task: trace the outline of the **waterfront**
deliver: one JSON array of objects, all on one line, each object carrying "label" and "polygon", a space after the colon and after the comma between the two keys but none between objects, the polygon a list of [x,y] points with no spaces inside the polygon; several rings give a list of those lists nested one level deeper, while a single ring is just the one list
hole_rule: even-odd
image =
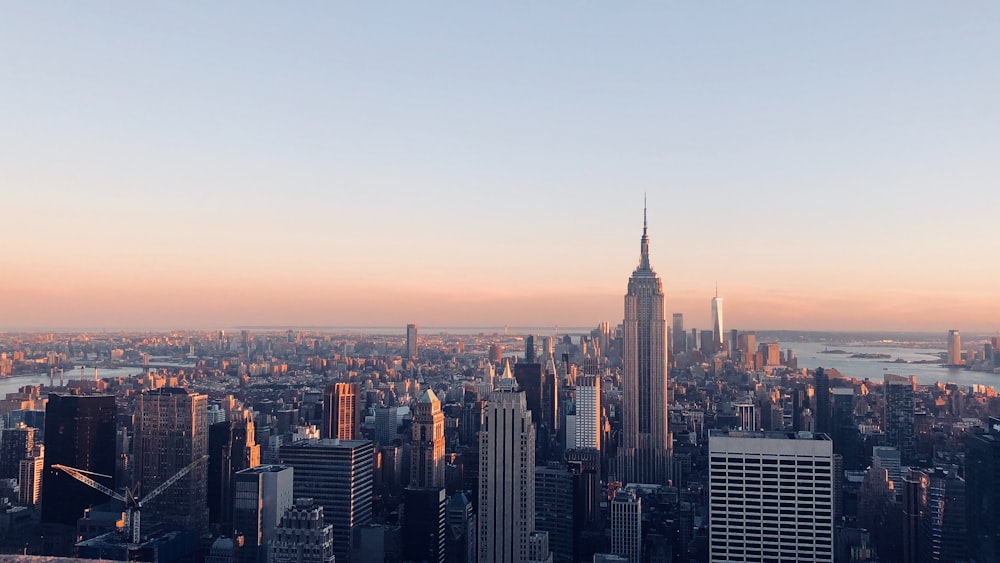
[{"label": "waterfront", "polygon": [[[907,347],[840,344],[835,345],[818,342],[800,342],[779,342],[783,351],[791,348],[795,354],[800,368],[814,369],[820,367],[837,370],[846,376],[858,379],[868,379],[881,382],[885,373],[907,376],[915,375],[919,383],[926,384],[937,382],[952,382],[965,386],[981,384],[997,387],[1000,382],[1000,374],[967,370],[963,368],[941,366],[938,354],[946,352],[943,348],[915,348]],[[887,354],[892,359],[851,358],[855,354]],[[910,363],[894,362],[898,358],[909,361],[919,361],[930,360],[936,363]],[[823,353],[825,350],[843,350],[846,354]]]},{"label": "waterfront", "polygon": [[[30,385],[49,385],[49,374],[31,374],[0,378],[0,398],[5,397],[7,393],[16,393],[20,387]],[[142,368],[133,367],[131,368],[118,368],[100,369],[98,374],[101,379],[120,377],[125,377],[142,373]],[[80,369],[64,373],[64,382],[80,379]],[[93,367],[84,371],[84,379],[93,379]],[[55,374],[53,382],[55,386],[59,387],[59,375]]]}]

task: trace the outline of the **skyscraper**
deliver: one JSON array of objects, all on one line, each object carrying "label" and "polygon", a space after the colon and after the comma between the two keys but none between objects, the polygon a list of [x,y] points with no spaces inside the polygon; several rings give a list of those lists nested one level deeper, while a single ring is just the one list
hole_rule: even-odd
[{"label": "skyscraper", "polygon": [[444,428],[445,420],[440,401],[431,389],[424,391],[417,403],[413,408],[410,481],[410,486],[421,488],[439,488],[445,486],[445,464],[444,460],[445,448]]},{"label": "skyscraper", "polygon": [[497,390],[490,394],[483,429],[480,434],[480,452],[478,520],[479,563],[514,563],[527,559],[529,534],[535,530],[535,428],[523,392],[515,391],[513,378],[505,377],[498,382]]},{"label": "skyscraper", "polygon": [[661,280],[650,266],[648,237],[644,210],[644,221],[639,264],[630,279],[624,301],[624,330],[623,417],[622,446],[619,451],[618,478],[626,482],[653,483],[665,484],[668,478],[670,443],[667,420],[667,351],[664,297]]},{"label": "skyscraper", "polygon": [[831,413],[831,394],[829,377],[823,368],[819,367],[814,372],[815,421],[815,428],[817,432],[827,433],[831,433],[832,414]]},{"label": "skyscraper", "polygon": [[234,491],[233,524],[234,535],[243,535],[243,541],[238,550],[235,562],[255,563],[264,560],[275,530],[284,514],[293,504],[293,468],[274,465],[266,465],[243,470],[234,475]]},{"label": "skyscraper", "polygon": [[947,351],[948,355],[947,359],[948,365],[960,365],[964,363],[962,359],[961,348],[961,339],[959,330],[949,330],[948,335],[948,346]]},{"label": "skyscraper", "polygon": [[96,395],[85,396],[53,394],[49,395],[46,409],[44,470],[41,521],[45,523],[69,524],[74,525],[87,507],[105,502],[107,498],[104,494],[78,481],[64,472],[53,470],[51,465],[60,464],[94,473],[92,478],[110,488],[114,488],[113,476],[116,468],[116,448],[108,446],[114,443],[116,435],[116,408],[114,396]]},{"label": "skyscraper", "polygon": [[723,314],[723,298],[718,296],[718,290],[716,287],[716,293],[711,302],[711,310],[713,325],[714,352],[717,353],[723,351],[724,337]]},{"label": "skyscraper", "polygon": [[336,438],[342,440],[354,440],[360,437],[361,412],[360,395],[360,384],[339,382],[328,385],[324,391],[323,414],[321,437],[326,438]]},{"label": "skyscraper", "polygon": [[712,431],[709,438],[710,499],[709,510],[709,548],[711,563],[746,561],[794,561],[833,562],[833,449],[831,440],[825,434],[772,432],[766,433]]},{"label": "skyscraper", "polygon": [[446,563],[473,563],[477,561],[476,548],[476,518],[471,501],[461,492],[456,492],[449,501],[446,510],[447,529],[446,538]]},{"label": "skyscraper", "polygon": [[6,428],[0,429],[0,478],[6,479],[11,478],[18,478],[20,461],[29,457],[35,442],[35,429],[22,423],[13,428]]},{"label": "skyscraper", "polygon": [[324,507],[325,520],[334,526],[334,549],[338,562],[350,562],[355,544],[355,530],[373,522],[374,444],[366,440],[340,440],[335,438],[302,440],[280,447],[280,457],[283,463],[294,468],[294,494],[296,499],[309,497]]},{"label": "skyscraper", "polygon": [[1000,419],[990,418],[987,433],[970,435],[966,442],[966,460],[965,469],[967,500],[968,541],[970,548],[970,555],[977,561],[1000,560]]},{"label": "skyscraper", "polygon": [[[136,437],[137,481],[143,494],[154,489],[196,460],[208,455],[207,396],[183,388],[167,387],[142,393],[136,402]],[[194,467],[172,487],[168,494],[161,495],[144,506],[143,516],[148,516],[150,521],[162,523],[169,528],[197,530],[208,530],[207,481],[207,465],[203,462]]]},{"label": "skyscraper", "polygon": [[684,330],[683,313],[674,313],[672,317],[672,343],[671,341],[672,350],[675,355],[683,353],[686,351],[686,334]]},{"label": "skyscraper", "polygon": [[536,467],[535,472],[536,486],[535,490],[536,516],[536,530],[549,532],[549,545],[552,551],[554,561],[568,563],[574,561],[574,476],[562,462],[550,462],[546,467]]},{"label": "skyscraper", "polygon": [[421,561],[429,563],[445,563],[446,515],[447,497],[444,488],[436,487],[407,487],[403,495],[402,536],[402,549],[404,561]]},{"label": "skyscraper", "polygon": [[601,376],[578,376],[576,390],[574,435],[567,437],[569,449],[591,449],[600,450],[602,446],[601,442],[602,430]]},{"label": "skyscraper", "polygon": [[628,559],[629,563],[640,563],[642,559],[642,515],[641,500],[633,490],[619,489],[611,504],[611,537],[612,553]]},{"label": "skyscraper", "polygon": [[411,360],[418,360],[418,326],[415,324],[408,324],[406,328],[406,344],[407,358]]},{"label": "skyscraper", "polygon": [[914,453],[914,394],[913,383],[910,378],[889,374],[885,374],[884,379],[884,397],[885,401],[884,422],[887,445],[899,449],[902,464],[912,462]]}]

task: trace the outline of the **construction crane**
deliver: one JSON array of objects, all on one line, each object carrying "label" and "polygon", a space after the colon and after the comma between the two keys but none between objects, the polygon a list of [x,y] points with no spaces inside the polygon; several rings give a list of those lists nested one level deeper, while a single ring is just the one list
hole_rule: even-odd
[{"label": "construction crane", "polygon": [[87,475],[107,478],[111,476],[58,464],[51,465],[53,469],[62,470],[79,481],[125,504],[127,533],[133,545],[139,545],[141,536],[140,531],[140,516],[142,507],[145,503],[154,499],[186,475],[200,463],[208,459],[207,454],[195,460],[172,476],[140,499],[128,488],[121,494],[98,482]]}]

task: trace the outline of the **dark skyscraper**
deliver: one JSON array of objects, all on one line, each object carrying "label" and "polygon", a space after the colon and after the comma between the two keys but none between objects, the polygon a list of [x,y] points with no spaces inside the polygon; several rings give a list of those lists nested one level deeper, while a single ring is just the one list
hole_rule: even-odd
[{"label": "dark skyscraper", "polygon": [[821,366],[815,370],[814,377],[815,411],[815,432],[831,434],[831,396],[829,376],[825,372]]},{"label": "dark skyscraper", "polygon": [[446,512],[447,498],[444,488],[406,488],[403,497],[402,547],[404,561],[421,561],[431,563],[445,563]]},{"label": "dark skyscraper", "polygon": [[1000,561],[1000,419],[990,417],[988,433],[971,435],[967,438],[965,475],[966,479],[968,538],[971,556],[977,561]]},{"label": "dark skyscraper", "polygon": [[5,428],[0,431],[0,478],[18,478],[19,473],[20,461],[29,457],[35,442],[35,429],[22,424],[14,428]]},{"label": "dark skyscraper", "polygon": [[536,354],[535,337],[532,335],[528,335],[525,339],[525,363],[536,363]]},{"label": "dark skyscraper", "polygon": [[644,223],[641,243],[640,262],[629,280],[627,293],[624,300],[624,333],[623,413],[622,446],[619,450],[618,478],[626,482],[665,484],[668,478],[670,443],[667,419],[667,344],[662,281],[650,266],[649,245],[644,208]]},{"label": "dark skyscraper", "polygon": [[116,466],[116,454],[114,446],[116,434],[116,406],[114,396],[94,395],[87,396],[50,394],[46,409],[45,450],[41,522],[75,525],[78,518],[82,517],[86,507],[106,502],[108,498],[104,494],[78,481],[64,472],[51,469],[53,464],[60,464],[94,473],[93,478],[107,487],[114,488],[113,477]]}]

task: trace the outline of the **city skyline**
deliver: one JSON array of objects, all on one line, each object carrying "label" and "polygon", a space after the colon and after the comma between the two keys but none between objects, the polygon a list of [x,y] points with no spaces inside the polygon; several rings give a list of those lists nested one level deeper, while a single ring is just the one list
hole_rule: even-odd
[{"label": "city skyline", "polygon": [[648,193],[650,233],[660,241],[652,261],[663,278],[667,314],[684,313],[688,327],[711,328],[710,303],[716,281],[726,304],[726,326],[740,329],[997,331],[1000,306],[992,248],[993,211],[1000,203],[992,157],[1000,147],[994,102],[1000,83],[989,69],[1000,40],[994,32],[1000,12],[993,4],[946,6],[917,1],[900,10],[887,6],[640,6],[628,10],[561,3],[486,11],[483,7],[307,6],[295,11],[263,4],[217,5],[194,11],[164,7],[13,6],[0,23],[0,47],[10,56],[9,88],[0,88],[0,173],[3,177],[6,237],[0,330],[52,328],[202,328],[244,326],[585,326],[620,319],[621,279],[632,270],[632,236],[643,194]]}]

